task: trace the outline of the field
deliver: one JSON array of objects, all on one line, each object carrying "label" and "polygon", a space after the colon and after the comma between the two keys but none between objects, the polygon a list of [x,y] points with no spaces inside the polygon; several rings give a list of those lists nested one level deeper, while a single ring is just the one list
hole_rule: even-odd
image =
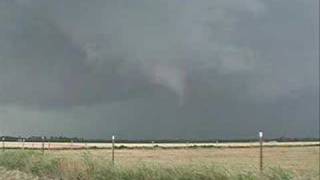
[{"label": "field", "polygon": [[[255,147],[259,147],[259,142],[241,142],[233,143],[235,142],[227,143],[220,143],[215,143],[116,143],[115,146],[119,148],[123,147],[124,148],[134,148],[132,149],[141,148],[151,148],[156,147],[173,149],[174,148],[199,147],[203,147],[230,148],[236,148]],[[113,144],[109,143],[82,143],[62,142],[64,143],[58,142],[44,142],[42,145],[42,142],[3,142],[2,146],[4,146],[7,148],[16,148],[41,149],[43,144],[45,149],[50,149],[54,150],[63,149],[82,149],[93,148],[98,149],[111,148]],[[287,147],[308,146],[319,146],[320,142],[280,142],[273,141],[269,142],[264,142],[264,147]]]},{"label": "field", "polygon": [[258,169],[259,159],[259,148],[255,146],[239,146],[239,144],[233,146],[225,145],[219,147],[205,146],[196,146],[193,145],[188,148],[174,146],[164,148],[160,145],[154,148],[146,148],[130,149],[118,147],[115,151],[115,161],[114,166],[111,161],[111,149],[92,149],[46,150],[43,156],[40,150],[12,149],[0,153],[0,178],[5,179],[120,179],[191,179],[300,179],[319,179],[319,154],[320,149],[318,144],[310,144],[307,146],[298,146],[270,145],[264,148],[264,170],[261,174]]}]

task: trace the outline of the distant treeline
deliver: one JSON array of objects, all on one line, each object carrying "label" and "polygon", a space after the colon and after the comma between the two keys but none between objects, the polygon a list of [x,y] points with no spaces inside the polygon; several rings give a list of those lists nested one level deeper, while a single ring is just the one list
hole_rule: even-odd
[{"label": "distant treeline", "polygon": [[[3,136],[2,137],[6,141],[16,141],[35,142],[39,142],[43,141],[48,142],[83,142],[102,143],[106,143],[111,142],[111,139],[88,139],[76,137],[53,136],[48,137],[44,137],[44,139],[40,136],[23,137]],[[151,139],[147,140],[135,140],[117,139],[116,141],[119,143],[203,143],[236,142],[255,142],[258,140],[256,139],[214,139],[198,140],[176,139],[166,139],[158,140],[160,139],[154,140]],[[289,142],[302,141],[320,141],[320,138],[299,138],[279,137],[281,138],[265,139],[265,141]]]}]

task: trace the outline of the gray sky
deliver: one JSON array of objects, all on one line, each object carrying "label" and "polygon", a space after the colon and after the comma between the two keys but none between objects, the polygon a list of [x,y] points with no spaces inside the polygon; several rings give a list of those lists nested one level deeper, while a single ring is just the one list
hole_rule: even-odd
[{"label": "gray sky", "polygon": [[51,135],[80,136],[90,138],[109,138],[113,133],[122,138],[136,139],[165,138],[193,138],[197,139],[218,138],[242,138],[255,137],[258,130],[263,129],[267,137],[317,137],[319,130],[319,18],[318,0],[129,0],[0,0],[0,133],[4,135]]}]

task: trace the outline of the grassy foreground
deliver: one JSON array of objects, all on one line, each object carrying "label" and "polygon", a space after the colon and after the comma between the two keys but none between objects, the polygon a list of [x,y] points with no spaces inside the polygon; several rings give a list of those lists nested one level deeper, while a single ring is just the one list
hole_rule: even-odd
[{"label": "grassy foreground", "polygon": [[[154,164],[150,163],[146,164],[138,164],[133,167],[127,167],[115,165],[112,165],[112,163],[92,158],[90,152],[83,152],[80,158],[76,160],[65,157],[58,157],[47,154],[43,156],[41,152],[35,151],[28,151],[10,150],[12,151],[0,152],[0,166],[8,171],[17,170],[23,173],[28,174],[37,179],[94,179],[101,180],[105,179],[126,180],[168,180],[172,179],[177,180],[195,180],[202,179],[207,180],[211,179],[224,180],[243,180],[247,179],[251,180],[258,179],[274,180],[281,179],[287,180],[292,179],[301,179],[291,172],[286,171],[279,168],[270,168],[266,170],[262,174],[257,171],[253,172],[231,172],[224,168],[212,164],[181,166],[167,166]],[[22,177],[17,179],[24,179]]]}]

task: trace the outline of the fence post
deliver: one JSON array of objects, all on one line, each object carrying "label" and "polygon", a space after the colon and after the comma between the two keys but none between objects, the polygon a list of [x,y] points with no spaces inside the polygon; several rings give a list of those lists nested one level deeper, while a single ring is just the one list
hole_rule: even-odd
[{"label": "fence post", "polygon": [[115,137],[113,134],[112,139],[112,163],[114,166],[114,155],[115,141]]},{"label": "fence post", "polygon": [[22,148],[24,151],[25,145],[25,139],[23,137],[22,142]]},{"label": "fence post", "polygon": [[44,154],[44,148],[45,150],[44,141],[45,137],[43,135],[42,137],[42,154]]},{"label": "fence post", "polygon": [[263,171],[263,132],[261,131],[259,131],[259,142],[260,146],[259,150],[260,148],[260,153],[259,158],[260,156],[259,160],[260,159],[259,163],[259,167],[261,172]]},{"label": "fence post", "polygon": [[2,150],[4,153],[5,149],[5,137],[2,137]]},{"label": "fence post", "polygon": [[70,143],[70,148],[73,149],[73,140],[71,140]]}]

